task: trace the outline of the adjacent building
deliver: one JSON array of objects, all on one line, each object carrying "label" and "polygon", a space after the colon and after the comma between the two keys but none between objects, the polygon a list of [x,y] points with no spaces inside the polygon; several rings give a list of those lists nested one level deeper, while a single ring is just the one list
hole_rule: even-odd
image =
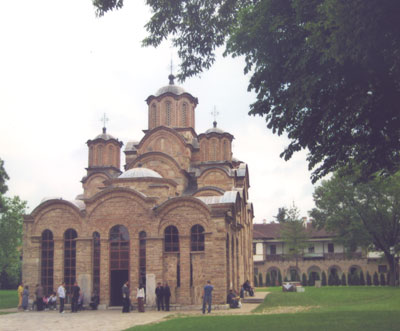
[{"label": "adjacent building", "polygon": [[364,278],[367,272],[372,276],[375,272],[386,274],[389,270],[386,261],[379,255],[371,255],[359,248],[354,252],[348,252],[343,245],[337,242],[335,234],[326,232],[325,230],[318,230],[312,227],[310,223],[305,223],[306,230],[309,238],[306,247],[296,261],[295,257],[290,253],[288,245],[281,239],[281,223],[267,223],[263,224],[254,224],[253,239],[253,250],[254,272],[257,277],[260,273],[264,283],[268,272],[272,278],[277,279],[278,273],[281,273],[282,279],[292,280],[301,279],[303,272],[308,279],[321,280],[323,270],[329,279],[329,275],[341,277],[343,273],[348,274],[360,273],[363,270]]}]

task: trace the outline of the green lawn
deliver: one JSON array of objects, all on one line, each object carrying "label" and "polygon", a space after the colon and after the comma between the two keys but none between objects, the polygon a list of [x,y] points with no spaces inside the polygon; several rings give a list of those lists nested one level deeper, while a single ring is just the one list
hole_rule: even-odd
[{"label": "green lawn", "polygon": [[[280,288],[270,288],[271,292],[266,299],[255,311],[255,315],[237,316],[207,316],[185,317],[173,319],[155,325],[140,326],[129,329],[134,331],[175,330],[204,330],[211,331],[224,330],[235,331],[244,330],[248,331],[257,330],[308,330],[312,331],[329,330],[351,331],[356,330],[400,330],[400,288],[380,287],[327,287],[319,288],[307,287],[305,293],[283,293]],[[269,311],[279,309],[288,310],[296,308],[312,307],[310,309],[295,313],[263,314],[263,311]]]},{"label": "green lawn", "polygon": [[11,308],[17,307],[18,303],[18,301],[17,290],[0,290],[0,309]]}]

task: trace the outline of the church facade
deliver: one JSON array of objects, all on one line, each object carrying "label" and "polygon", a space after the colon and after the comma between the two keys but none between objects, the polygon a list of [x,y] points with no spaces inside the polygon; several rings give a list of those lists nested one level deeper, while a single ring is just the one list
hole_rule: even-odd
[{"label": "church facade", "polygon": [[126,163],[122,172],[120,165],[122,142],[112,136],[103,127],[103,133],[88,142],[88,161],[87,174],[82,180],[83,192],[72,201],[56,198],[45,199],[24,219],[23,262],[23,282],[32,288],[40,282],[47,292],[56,289],[64,280],[68,291],[76,280],[88,299],[95,290],[100,296],[100,303],[105,306],[120,305],[122,301],[121,286],[127,279],[132,290],[141,283],[146,286],[147,304],[154,305],[154,289],[157,282],[168,283],[171,289],[171,303],[180,306],[200,304],[203,287],[208,279],[214,284],[213,303],[224,304],[229,288],[237,290],[244,281],[253,279],[252,233],[253,207],[248,201],[249,175],[247,164],[232,157],[232,145],[233,135],[215,126],[200,135],[195,132],[195,110],[199,100],[174,83],[172,74],[169,83],[147,98],[148,114],[148,128],[141,140],[127,142],[124,150]]}]

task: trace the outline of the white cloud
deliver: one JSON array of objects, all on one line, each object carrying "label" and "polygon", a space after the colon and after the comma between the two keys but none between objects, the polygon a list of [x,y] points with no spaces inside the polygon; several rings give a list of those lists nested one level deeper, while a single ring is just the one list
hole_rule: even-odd
[{"label": "white cloud", "polygon": [[[169,66],[172,55],[176,66],[177,62],[176,54],[166,43],[157,49],[140,47],[140,42],[147,35],[143,27],[149,17],[149,9],[143,4],[135,1],[127,2],[122,10],[110,13],[101,18],[96,18],[90,1],[72,0],[67,2],[58,0],[22,0],[4,3],[0,15],[0,44],[2,48],[0,55],[0,157],[5,160],[5,167],[11,179],[8,183],[11,195],[19,195],[28,202],[31,210],[46,196],[62,196],[66,199],[72,199],[82,191],[80,180],[84,176],[87,163],[87,152],[86,141],[93,138],[102,131],[101,116],[106,112],[109,119],[107,131],[124,142],[141,139],[147,126],[147,106],[144,100],[168,82]],[[310,180],[304,153],[298,153],[287,163],[278,157],[288,142],[286,138],[276,136],[266,129],[264,118],[248,116],[249,106],[255,99],[254,94],[247,92],[248,78],[243,75],[243,59],[222,58],[220,50],[216,64],[201,76],[187,80],[182,86],[199,99],[196,115],[196,129],[199,134],[212,126],[213,118],[211,112],[215,105],[219,114],[217,118],[218,126],[234,134],[234,156],[248,163],[250,172],[250,200],[254,203],[256,221],[271,220],[279,207],[295,202],[304,216],[313,205],[311,194],[313,190]]]}]

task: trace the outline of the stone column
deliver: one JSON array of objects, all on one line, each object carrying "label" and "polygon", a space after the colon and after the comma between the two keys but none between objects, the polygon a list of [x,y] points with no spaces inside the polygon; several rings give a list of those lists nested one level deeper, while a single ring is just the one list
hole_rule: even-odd
[{"label": "stone column", "polygon": [[80,238],[76,239],[76,279],[80,288],[84,295],[84,304],[87,305],[90,300],[91,295],[92,291],[92,255],[93,257],[92,248],[92,238],[88,237],[89,238]]},{"label": "stone column", "polygon": [[64,254],[64,247],[63,242],[64,244],[63,238],[55,237],[54,240],[54,258],[53,262],[54,272],[54,289],[56,292],[58,288],[64,280],[64,267],[63,269],[64,263],[63,264]]},{"label": "stone column", "polygon": [[109,263],[109,239],[101,239],[100,244],[100,300],[100,304],[108,307],[110,300],[110,281],[109,277],[110,273],[109,268],[110,268]]},{"label": "stone column", "polygon": [[179,236],[180,244],[180,289],[179,293],[180,293],[179,303],[185,305],[191,304],[190,281],[190,236]]},{"label": "stone column", "polygon": [[146,277],[146,305],[150,307],[154,307],[156,304],[155,287],[156,289],[156,278],[154,274],[148,274],[147,272]]}]

